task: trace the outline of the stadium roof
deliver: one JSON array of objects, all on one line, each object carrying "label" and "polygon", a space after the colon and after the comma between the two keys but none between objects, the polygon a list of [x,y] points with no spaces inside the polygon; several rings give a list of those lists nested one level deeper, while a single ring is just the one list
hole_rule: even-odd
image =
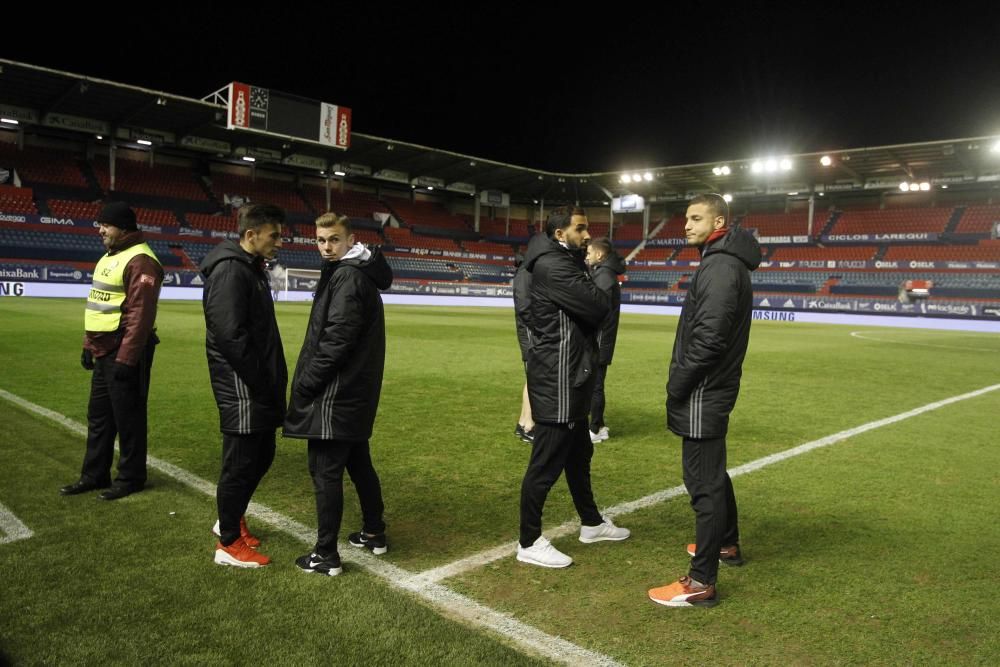
[{"label": "stadium roof", "polygon": [[[386,183],[374,177],[377,172],[400,172],[397,186],[413,183],[472,195],[468,190],[497,190],[509,193],[513,201],[579,202],[585,205],[600,205],[613,197],[634,192],[651,201],[680,201],[702,192],[731,193],[734,197],[807,196],[810,192],[895,191],[903,181],[971,188],[1000,181],[1000,156],[993,136],[829,151],[830,166],[820,164],[821,153],[745,157],[731,161],[682,165],[635,165],[639,182],[624,183],[623,172],[575,173],[550,172],[355,132],[347,152],[289,136],[226,129],[226,106],[211,99],[200,100],[51,69],[0,59],[0,115],[15,117],[23,128],[44,126],[44,132],[78,139],[84,133],[114,135],[120,145],[132,145],[141,138],[152,139],[159,152],[203,153],[211,159],[238,160],[244,155],[255,157],[259,166],[317,175],[320,168],[331,169],[340,164],[352,180]],[[782,169],[782,159],[790,161],[789,169]]]}]

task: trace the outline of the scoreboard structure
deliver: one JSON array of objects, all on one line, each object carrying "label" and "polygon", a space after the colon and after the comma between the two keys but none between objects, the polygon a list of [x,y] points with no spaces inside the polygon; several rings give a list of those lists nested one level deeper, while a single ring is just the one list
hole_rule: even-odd
[{"label": "scoreboard structure", "polygon": [[228,103],[227,128],[266,132],[316,142],[326,146],[347,150],[350,145],[351,119],[351,108],[308,99],[248,84],[234,82],[228,85]]}]

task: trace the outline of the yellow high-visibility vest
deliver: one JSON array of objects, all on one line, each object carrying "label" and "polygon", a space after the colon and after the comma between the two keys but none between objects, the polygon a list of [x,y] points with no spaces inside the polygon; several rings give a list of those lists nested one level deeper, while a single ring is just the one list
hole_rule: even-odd
[{"label": "yellow high-visibility vest", "polygon": [[105,254],[96,265],[91,289],[88,296],[85,313],[85,330],[95,332],[110,332],[118,330],[126,294],[124,283],[124,271],[130,260],[139,255],[147,255],[159,264],[159,260],[149,246],[144,242],[130,247],[113,255]]}]

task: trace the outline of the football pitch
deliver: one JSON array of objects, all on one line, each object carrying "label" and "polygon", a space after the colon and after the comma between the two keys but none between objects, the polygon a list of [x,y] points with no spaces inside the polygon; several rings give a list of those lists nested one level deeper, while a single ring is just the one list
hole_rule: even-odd
[{"label": "football pitch", "polygon": [[[695,525],[681,481],[679,438],[664,430],[664,388],[676,317],[623,313],[615,358],[607,379],[609,441],[597,445],[591,472],[598,505],[633,534],[625,543],[580,544],[569,492],[559,480],[546,503],[544,527],[575,564],[566,570],[547,570],[515,562],[519,489],[530,448],[513,436],[524,377],[509,309],[388,306],[386,375],[371,449],[386,501],[389,553],[377,558],[344,544],[345,572],[339,577],[304,576],[292,562],[313,545],[316,512],[303,441],[280,439],[274,464],[257,493],[248,520],[274,564],[262,570],[239,570],[213,564],[214,485],[222,462],[218,418],[208,379],[200,303],[161,302],[149,408],[150,477],[147,491],[107,504],[92,493],[62,498],[56,490],[79,477],[90,375],[80,367],[83,301],[3,298],[0,309],[0,664],[426,664],[430,665],[605,664],[994,664],[1000,652],[1000,437],[1000,334],[756,321],[728,439],[746,566],[719,571],[720,604],[712,609],[672,609],[650,603],[645,590],[685,575]],[[293,369],[308,317],[308,304],[281,304],[277,312],[289,367]],[[345,475],[344,536],[361,525],[356,497]]]}]

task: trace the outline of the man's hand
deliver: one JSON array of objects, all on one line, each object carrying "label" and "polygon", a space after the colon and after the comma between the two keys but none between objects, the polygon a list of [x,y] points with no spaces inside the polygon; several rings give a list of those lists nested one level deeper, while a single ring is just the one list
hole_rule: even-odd
[{"label": "man's hand", "polygon": [[114,375],[115,380],[122,382],[134,382],[138,377],[138,366],[132,366],[119,362],[115,362]]},{"label": "man's hand", "polygon": [[90,371],[95,368],[95,364],[92,352],[88,349],[84,348],[82,352],[81,359],[81,364],[84,369]]}]

